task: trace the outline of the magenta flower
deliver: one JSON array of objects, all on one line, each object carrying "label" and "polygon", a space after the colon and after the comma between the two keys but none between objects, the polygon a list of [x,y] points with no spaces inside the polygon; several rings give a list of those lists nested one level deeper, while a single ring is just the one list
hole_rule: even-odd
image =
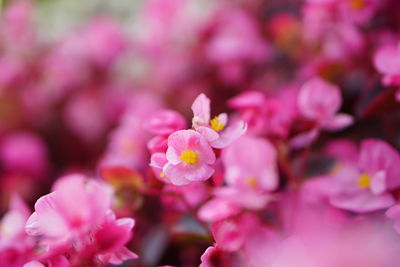
[{"label": "magenta flower", "polygon": [[228,185],[241,187],[249,189],[256,189],[268,191],[272,191],[276,189],[278,185],[276,154],[275,148],[265,139],[255,137],[245,136],[239,139],[223,151],[222,157],[225,168],[225,179]]},{"label": "magenta flower", "polygon": [[210,144],[214,148],[221,148],[225,147],[229,145],[238,138],[246,132],[247,126],[243,121],[237,121],[228,127],[226,127],[228,122],[228,116],[226,113],[222,113],[210,120],[210,100],[205,94],[200,94],[195,100],[192,105],[192,109],[194,116],[192,120],[193,128],[202,134]]},{"label": "magenta flower", "polygon": [[400,185],[399,172],[400,174],[400,156],[395,150],[383,141],[372,139],[363,141],[359,154],[357,166],[347,164],[343,164],[332,176],[332,183],[325,185],[330,187],[330,201],[333,206],[340,208],[357,212],[367,212],[387,208],[393,205],[395,201],[389,190],[397,189]]},{"label": "magenta flower", "polygon": [[381,47],[375,54],[373,58],[373,62],[377,70],[383,75],[382,82],[385,86],[392,85],[400,86],[400,45],[398,44],[396,45],[386,45]]},{"label": "magenta flower", "polygon": [[193,130],[181,130],[175,132],[168,137],[168,147],[166,155],[168,162],[163,168],[164,176],[176,185],[182,185],[187,184],[193,181],[203,181],[213,176],[214,170],[210,165],[214,164],[216,158],[212,149],[205,138],[199,133]]},{"label": "magenta flower", "polygon": [[33,238],[27,235],[24,228],[27,220],[30,214],[30,211],[24,202],[18,196],[14,196],[10,199],[9,210],[4,215],[0,221],[0,261],[2,266],[13,267],[19,267],[32,257],[35,242]]},{"label": "magenta flower", "polygon": [[69,255],[68,261],[73,265],[83,259],[96,259],[106,263],[118,264],[127,259],[137,258],[136,254],[124,247],[131,237],[131,230],[134,225],[134,220],[129,218],[116,219],[114,213],[110,210],[112,193],[111,188],[106,185],[78,174],[64,176],[55,184],[53,192],[40,198],[35,205],[35,211],[29,218],[24,229],[29,235],[40,238],[39,244],[44,247],[42,259],[50,262],[62,257],[65,253]]},{"label": "magenta flower", "polygon": [[42,236],[52,242],[65,244],[85,233],[86,234],[89,229],[102,223],[111,204],[112,191],[107,185],[88,179],[81,175],[76,174],[63,177],[55,184],[53,192],[38,199],[35,205],[35,211],[29,218],[26,225],[26,230],[29,235],[36,236]]},{"label": "magenta flower", "polygon": [[316,77],[306,82],[301,88],[298,95],[298,107],[303,116],[311,120],[315,120],[322,129],[335,131],[347,127],[353,123],[353,118],[349,115],[341,113],[337,113],[340,108],[342,101],[340,93],[340,89],[336,86]]}]

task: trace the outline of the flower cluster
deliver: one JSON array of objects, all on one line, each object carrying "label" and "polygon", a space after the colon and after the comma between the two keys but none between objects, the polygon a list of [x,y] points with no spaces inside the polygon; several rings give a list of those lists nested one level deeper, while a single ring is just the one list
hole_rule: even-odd
[{"label": "flower cluster", "polygon": [[[95,1],[97,5],[69,0],[40,1],[16,0],[1,2],[0,26],[0,267],[157,266],[244,267],[399,267],[400,258],[400,46],[400,0],[251,0],[193,0]],[[76,7],[75,13],[65,10],[67,6]],[[72,25],[70,13],[78,14]]]}]

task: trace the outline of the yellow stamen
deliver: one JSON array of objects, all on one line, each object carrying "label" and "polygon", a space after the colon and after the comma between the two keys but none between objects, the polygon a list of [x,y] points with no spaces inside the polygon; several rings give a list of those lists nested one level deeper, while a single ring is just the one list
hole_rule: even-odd
[{"label": "yellow stamen", "polygon": [[186,150],[182,152],[181,155],[180,159],[186,163],[189,164],[195,164],[198,160],[198,154],[195,152],[191,150]]},{"label": "yellow stamen", "polygon": [[218,131],[220,131],[224,129],[225,125],[221,123],[218,117],[217,116],[215,117],[211,120],[210,121],[211,126],[213,130]]},{"label": "yellow stamen", "polygon": [[371,182],[370,177],[368,174],[364,173],[360,175],[357,181],[357,185],[361,188],[367,188],[369,187]]},{"label": "yellow stamen", "polygon": [[168,179],[163,171],[162,173],[161,171],[160,176],[160,177],[166,180],[168,180]]},{"label": "yellow stamen", "polygon": [[350,6],[355,10],[360,10],[365,8],[365,4],[364,0],[350,0]]},{"label": "yellow stamen", "polygon": [[254,188],[258,186],[258,181],[256,177],[251,176],[249,177],[245,180],[246,183],[249,187]]}]

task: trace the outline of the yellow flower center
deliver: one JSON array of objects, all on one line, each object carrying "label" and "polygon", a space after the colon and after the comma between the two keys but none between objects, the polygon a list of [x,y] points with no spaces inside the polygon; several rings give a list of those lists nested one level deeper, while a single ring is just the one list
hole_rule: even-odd
[{"label": "yellow flower center", "polygon": [[350,6],[355,10],[360,10],[364,8],[365,7],[365,3],[364,0],[350,0]]},{"label": "yellow flower center", "polygon": [[371,182],[370,177],[368,174],[364,173],[360,175],[357,181],[357,185],[361,188],[367,188],[369,187]]},{"label": "yellow flower center", "polygon": [[224,124],[222,124],[217,116],[215,117],[211,120],[210,121],[211,126],[213,130],[218,131],[220,131],[224,129]]},{"label": "yellow flower center", "polygon": [[258,186],[258,181],[256,177],[251,176],[247,178],[245,182],[246,182],[246,183],[249,187],[254,188]]},{"label": "yellow flower center", "polygon": [[186,163],[189,164],[195,164],[198,160],[198,154],[195,152],[191,150],[186,150],[182,152],[181,155],[180,159]]}]

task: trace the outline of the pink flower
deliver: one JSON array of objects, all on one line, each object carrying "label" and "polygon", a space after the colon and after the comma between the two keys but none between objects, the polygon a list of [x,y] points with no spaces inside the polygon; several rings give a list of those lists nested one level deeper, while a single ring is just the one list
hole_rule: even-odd
[{"label": "pink flower", "polygon": [[193,128],[199,132],[205,137],[212,147],[217,148],[221,148],[225,147],[229,145],[238,138],[246,132],[247,126],[243,121],[238,121],[227,127],[226,126],[228,122],[228,116],[226,113],[222,113],[210,120],[210,100],[205,94],[200,94],[195,100],[192,105],[192,109],[194,116],[192,120]]},{"label": "pink flower", "polygon": [[266,139],[262,138],[243,136],[223,151],[222,157],[225,168],[225,179],[228,185],[252,189],[258,189],[268,191],[272,191],[276,189],[278,185],[276,154],[275,148]]},{"label": "pink flower", "polygon": [[[2,218],[0,222],[0,248],[3,248],[9,245],[20,245],[22,246],[21,242],[26,236],[25,229],[24,231],[25,224],[30,214],[29,210],[25,203],[17,196],[13,196],[10,202],[10,209]],[[19,242],[10,242],[14,240]]]},{"label": "pink flower", "polygon": [[0,221],[0,261],[3,266],[12,267],[18,267],[20,266],[32,257],[34,250],[34,239],[25,233],[25,224],[30,214],[30,211],[24,202],[17,196],[13,196],[10,201],[9,210],[4,215]]},{"label": "pink flower", "polygon": [[199,133],[193,130],[181,130],[175,132],[168,137],[168,147],[166,155],[168,162],[163,168],[164,176],[176,185],[183,185],[195,181],[202,181],[206,180],[212,176],[215,170],[210,165],[214,164],[216,158],[212,149],[203,136]]},{"label": "pink flower", "polygon": [[29,218],[26,225],[26,230],[29,235],[34,236],[41,236],[55,245],[63,245],[68,244],[74,240],[79,239],[81,235],[86,235],[88,230],[101,224],[105,218],[111,204],[112,191],[108,186],[97,181],[88,179],[82,175],[76,174],[63,177],[54,185],[54,191],[38,199],[35,205],[35,211]]},{"label": "pink flower", "polygon": [[336,207],[357,212],[368,212],[391,207],[395,201],[389,190],[398,189],[400,185],[399,177],[400,169],[400,156],[394,149],[384,142],[376,139],[367,139],[362,142],[357,165],[344,162],[338,166],[334,173],[330,177],[331,180],[323,185],[328,193],[331,204]]},{"label": "pink flower", "polygon": [[100,260],[105,263],[119,264],[126,259],[137,258],[136,254],[128,250],[124,245],[131,239],[131,230],[134,225],[134,220],[129,218],[116,219],[115,214],[110,210],[112,193],[111,188],[102,183],[78,174],[64,176],[56,182],[53,192],[40,198],[35,205],[35,211],[29,218],[24,229],[29,235],[40,238],[39,244],[44,247],[41,257],[43,261],[53,262],[65,254],[69,255],[68,260],[72,266],[78,265],[81,260],[90,259],[94,261]]},{"label": "pink flower", "polygon": [[95,253],[101,261],[105,263],[118,264],[122,264],[125,260],[138,258],[139,257],[124,246],[131,238],[131,231],[134,226],[135,222],[132,218],[126,218],[116,219],[115,215],[112,211],[108,211],[106,218],[101,227],[97,230],[93,236],[93,241],[92,245],[94,248]]},{"label": "pink flower", "polygon": [[375,54],[373,58],[373,62],[377,70],[382,74],[383,74],[382,83],[387,86],[392,85],[400,86],[400,45],[399,44],[395,45],[385,45],[380,48]]},{"label": "pink flower", "polygon": [[306,82],[301,88],[298,94],[298,107],[300,112],[308,119],[315,120],[319,125],[323,129],[335,131],[347,127],[353,123],[353,118],[349,115],[341,113],[337,113],[341,105],[342,100],[340,93],[340,89],[336,86],[316,77]]}]

